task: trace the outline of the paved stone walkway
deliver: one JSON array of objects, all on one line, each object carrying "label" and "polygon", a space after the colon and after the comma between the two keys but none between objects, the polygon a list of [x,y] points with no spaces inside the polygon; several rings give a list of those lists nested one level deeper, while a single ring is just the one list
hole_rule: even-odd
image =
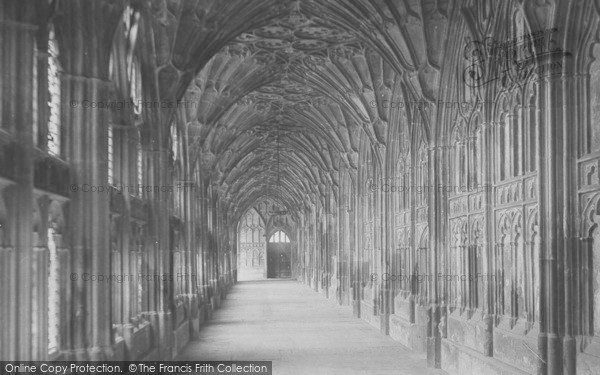
[{"label": "paved stone walkway", "polygon": [[353,318],[350,308],[338,306],[304,285],[291,280],[270,280],[264,281],[241,282],[233,287],[220,309],[216,310],[213,318],[201,328],[199,340],[190,343],[178,360],[273,360],[273,375],[310,374],[445,374],[445,372],[426,368],[425,355],[414,353],[389,337],[381,334],[374,328],[361,320]]}]

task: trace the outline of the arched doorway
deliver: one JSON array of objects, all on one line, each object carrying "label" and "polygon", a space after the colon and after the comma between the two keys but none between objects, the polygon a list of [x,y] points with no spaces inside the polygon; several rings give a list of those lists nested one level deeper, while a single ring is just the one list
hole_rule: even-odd
[{"label": "arched doorway", "polygon": [[276,230],[269,238],[267,245],[267,278],[291,278],[291,245],[290,240],[286,233],[281,230]]}]

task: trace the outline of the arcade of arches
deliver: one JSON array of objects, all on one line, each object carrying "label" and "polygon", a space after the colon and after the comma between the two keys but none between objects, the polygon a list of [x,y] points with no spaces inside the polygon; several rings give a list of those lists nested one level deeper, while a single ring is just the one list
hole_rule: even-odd
[{"label": "arcade of arches", "polygon": [[427,365],[454,374],[600,374],[600,0],[181,0],[1,0],[0,15],[0,360],[173,358],[192,340],[238,279],[293,278],[342,305],[350,306],[354,316],[427,358]]}]

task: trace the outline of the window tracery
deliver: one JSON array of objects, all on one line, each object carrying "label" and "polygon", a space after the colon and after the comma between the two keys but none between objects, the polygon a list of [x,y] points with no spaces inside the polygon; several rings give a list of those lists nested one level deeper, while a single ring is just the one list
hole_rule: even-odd
[{"label": "window tracery", "polygon": [[48,42],[48,89],[49,95],[48,99],[49,115],[47,137],[47,149],[50,154],[61,157],[61,113],[60,109],[61,97],[61,90],[60,73],[61,69],[59,59],[59,53],[58,44],[55,37],[54,28],[50,27]]}]

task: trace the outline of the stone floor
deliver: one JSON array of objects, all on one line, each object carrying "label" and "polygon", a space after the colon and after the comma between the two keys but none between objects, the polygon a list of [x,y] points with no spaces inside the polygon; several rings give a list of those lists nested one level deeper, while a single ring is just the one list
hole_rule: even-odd
[{"label": "stone floor", "polygon": [[289,280],[239,282],[230,292],[221,307],[201,329],[199,339],[189,344],[178,359],[185,360],[273,360],[273,374],[445,374],[442,370],[427,369],[425,355],[414,353],[361,320],[353,318],[350,308],[338,306],[304,285]]}]

